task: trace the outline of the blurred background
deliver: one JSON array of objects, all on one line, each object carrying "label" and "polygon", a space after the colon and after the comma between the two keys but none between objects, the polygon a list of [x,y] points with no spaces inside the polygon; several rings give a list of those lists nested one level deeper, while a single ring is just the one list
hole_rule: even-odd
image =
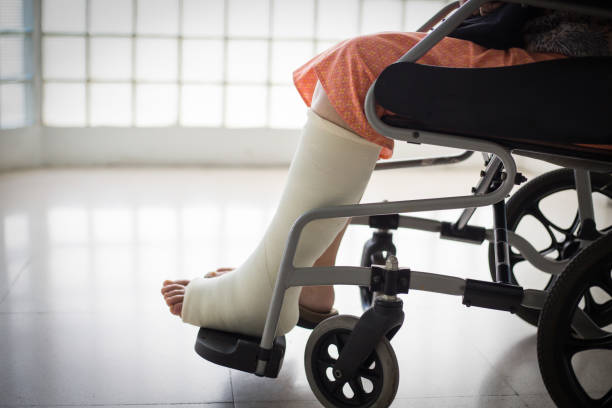
[{"label": "blurred background", "polygon": [[448,0],[41,0],[0,0],[0,169],[34,167],[40,165],[183,164],[288,164],[297,139],[298,131],[305,119],[305,106],[292,84],[292,71],[320,52],[342,40],[362,34],[398,30],[414,31]]}]

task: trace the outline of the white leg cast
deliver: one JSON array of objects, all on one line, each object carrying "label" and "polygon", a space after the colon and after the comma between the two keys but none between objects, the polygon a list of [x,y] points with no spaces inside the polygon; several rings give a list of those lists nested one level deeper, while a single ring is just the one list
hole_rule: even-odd
[{"label": "white leg cast", "polygon": [[[368,182],[379,154],[380,147],[339,126],[328,121],[309,111],[308,118],[290,168],[285,188],[276,212],[261,242],[244,264],[234,271],[215,278],[194,278],[187,287],[182,310],[182,321],[198,326],[256,336],[261,336],[285,244],[292,225],[299,216],[310,209],[333,205],[355,204],[360,200]],[[331,243],[345,224],[345,219],[316,220],[305,227],[302,233],[294,264],[299,267],[311,266]],[[277,336],[286,333],[296,325],[298,318],[298,302],[300,287],[287,290],[277,330]]]}]

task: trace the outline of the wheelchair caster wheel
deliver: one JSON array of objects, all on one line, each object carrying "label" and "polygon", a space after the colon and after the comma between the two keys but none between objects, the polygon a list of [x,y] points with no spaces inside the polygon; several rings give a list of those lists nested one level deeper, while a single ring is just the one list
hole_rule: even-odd
[{"label": "wheelchair caster wheel", "polygon": [[[519,233],[534,245],[543,255],[554,256],[557,261],[569,259],[576,255],[579,244],[578,232],[579,222],[577,212],[561,217],[557,214],[550,214],[542,203],[553,200],[560,202],[572,198],[565,194],[571,191],[571,197],[576,198],[574,172],[570,169],[559,169],[536,177],[523,186],[511,196],[507,203],[507,226],[508,230]],[[511,282],[522,287],[550,291],[556,281],[557,277],[546,274],[529,265],[521,255],[512,249],[510,255]],[[609,187],[612,182],[612,175],[600,173],[591,173],[591,187],[594,198],[599,196],[612,202],[612,191]],[[528,323],[534,326],[538,325],[540,311],[520,306],[515,313]],[[496,280],[494,246],[489,244],[489,265],[491,277]],[[530,233],[526,235],[521,234],[521,229],[525,226],[529,226]],[[596,220],[598,227],[606,229],[607,225],[603,225],[601,221]]]},{"label": "wheelchair caster wheel", "polygon": [[541,313],[537,343],[539,365],[543,380],[552,398],[559,408],[581,407],[612,407],[612,233],[608,233],[578,254],[562,273],[552,289]]},{"label": "wheelchair caster wheel", "polygon": [[394,351],[387,338],[383,338],[377,345],[374,352],[359,369],[358,373],[355,377],[343,382],[336,381],[333,371],[333,366],[359,319],[355,316],[341,315],[327,319],[316,327],[310,336],[305,349],[305,366],[307,379],[313,392],[321,404],[328,408],[361,407],[377,407],[384,408],[389,406],[395,397],[399,383],[399,368]]}]

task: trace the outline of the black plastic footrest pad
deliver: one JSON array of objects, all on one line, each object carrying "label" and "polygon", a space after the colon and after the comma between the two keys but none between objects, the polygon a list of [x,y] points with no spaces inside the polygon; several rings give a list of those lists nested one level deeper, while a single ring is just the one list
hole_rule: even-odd
[{"label": "black plastic footrest pad", "polygon": [[[197,337],[195,345],[195,350],[202,358],[219,365],[255,374],[259,352],[260,338],[205,328],[200,328]],[[276,378],[282,365],[286,346],[285,337],[281,336],[276,338],[266,366],[265,377]]]}]

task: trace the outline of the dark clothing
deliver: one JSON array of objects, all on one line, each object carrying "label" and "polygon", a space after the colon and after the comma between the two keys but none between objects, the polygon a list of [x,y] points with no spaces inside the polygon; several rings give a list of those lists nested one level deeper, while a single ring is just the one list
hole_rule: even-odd
[{"label": "dark clothing", "polygon": [[565,11],[554,11],[522,6],[518,4],[505,4],[485,16],[473,16],[467,19],[455,30],[448,36],[474,42],[484,47],[503,50],[515,47],[523,48],[531,52],[552,53],[557,53],[572,57],[589,56],[612,56],[611,48],[612,34],[612,20],[592,17]]},{"label": "dark clothing", "polygon": [[523,26],[527,21],[535,16],[535,10],[531,7],[524,7],[519,4],[504,4],[490,13],[483,16],[472,16],[467,19],[448,36],[451,37],[470,41],[487,48],[498,49],[508,49],[513,47],[524,48],[524,43],[521,31]]}]

